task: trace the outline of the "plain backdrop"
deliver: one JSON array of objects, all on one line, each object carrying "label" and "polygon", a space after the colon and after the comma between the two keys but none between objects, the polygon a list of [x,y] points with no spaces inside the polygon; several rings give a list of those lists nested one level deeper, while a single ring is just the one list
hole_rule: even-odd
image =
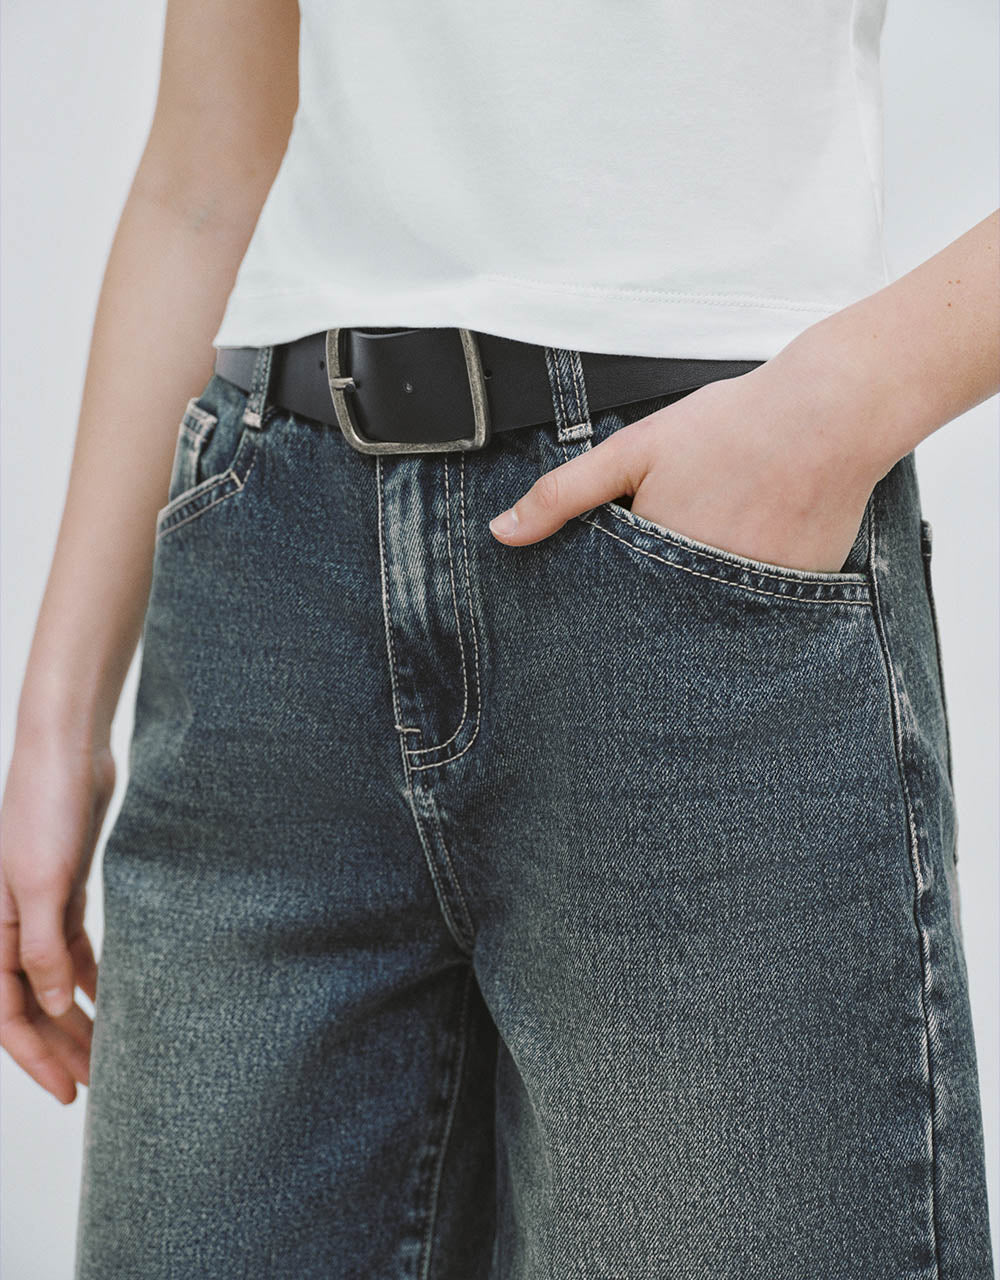
[{"label": "plain backdrop", "polygon": [[[2,686],[0,690],[0,764],[6,777],[21,678],[61,515],[94,310],[111,239],[143,144],[154,104],[165,3],[124,0],[3,0],[2,107],[2,469]],[[998,407],[996,398],[943,428],[916,451],[923,506],[934,527],[934,578],[955,757],[963,923],[979,1055],[995,1241],[998,1218],[998,795]],[[883,42],[887,254],[894,279],[937,251],[1000,205],[998,190],[998,15],[994,0],[890,0]],[[2,1138],[2,1263],[4,1280],[66,1280],[71,1275],[86,1090],[64,1108],[3,1055],[0,1067]],[[121,802],[137,672],[134,661],[119,707],[113,742],[120,774],[104,837]],[[91,875],[88,929],[99,952],[102,930],[99,884],[102,838]]]}]

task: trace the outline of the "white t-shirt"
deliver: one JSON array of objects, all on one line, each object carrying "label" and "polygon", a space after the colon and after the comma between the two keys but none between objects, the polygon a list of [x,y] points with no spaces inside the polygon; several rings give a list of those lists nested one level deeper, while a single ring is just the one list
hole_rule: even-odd
[{"label": "white t-shirt", "polygon": [[218,346],[269,345],[335,326],[458,326],[548,345],[603,352],[659,356],[768,359],[808,325],[889,283],[882,238],[882,135],[879,48],[887,0],[493,0],[300,0],[300,100],[287,150],[243,259],[214,343]]}]

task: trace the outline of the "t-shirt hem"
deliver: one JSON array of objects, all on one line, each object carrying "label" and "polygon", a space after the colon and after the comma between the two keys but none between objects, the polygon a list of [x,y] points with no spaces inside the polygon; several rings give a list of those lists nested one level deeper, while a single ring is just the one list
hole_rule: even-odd
[{"label": "t-shirt hem", "polygon": [[552,347],[611,354],[708,359],[769,359],[807,327],[851,303],[851,298],[823,304],[735,295],[674,295],[654,290],[593,290],[494,277],[476,287],[413,291],[396,295],[281,291],[234,295],[213,341],[214,347],[257,346],[286,342],[332,327],[458,327]]}]

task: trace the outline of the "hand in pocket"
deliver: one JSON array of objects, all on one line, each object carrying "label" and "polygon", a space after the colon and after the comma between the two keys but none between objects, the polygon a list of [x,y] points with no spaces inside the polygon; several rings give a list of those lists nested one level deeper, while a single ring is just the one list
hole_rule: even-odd
[{"label": "hand in pocket", "polygon": [[627,494],[633,512],[667,530],[757,561],[814,572],[838,573],[849,557],[873,487],[883,472],[856,442],[864,435],[863,424],[844,421],[844,406],[832,396],[809,392],[789,369],[770,360],[742,375],[715,381],[620,429],[594,447],[543,474],[503,517],[516,517],[508,529],[499,517],[489,525],[497,538],[511,545],[530,544],[551,535],[572,517]]}]

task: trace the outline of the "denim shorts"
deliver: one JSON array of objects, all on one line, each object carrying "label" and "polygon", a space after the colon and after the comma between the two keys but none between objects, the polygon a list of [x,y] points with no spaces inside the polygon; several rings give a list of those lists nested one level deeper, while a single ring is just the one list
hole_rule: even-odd
[{"label": "denim shorts", "polygon": [[838,573],[783,568],[717,549],[607,501],[532,546],[501,545],[487,524],[545,472],[677,398],[677,393],[590,413],[579,352],[548,349],[552,421],[495,435],[481,451],[382,455],[355,452],[336,428],[291,412],[214,374],[182,416],[167,500],[159,514],[125,792],[102,853],[104,919],[77,1239],[77,1280],[986,1280],[992,1277],[978,1080],[956,878],[956,808],[930,571],[931,543],[911,452],[875,485],[852,554]]}]

